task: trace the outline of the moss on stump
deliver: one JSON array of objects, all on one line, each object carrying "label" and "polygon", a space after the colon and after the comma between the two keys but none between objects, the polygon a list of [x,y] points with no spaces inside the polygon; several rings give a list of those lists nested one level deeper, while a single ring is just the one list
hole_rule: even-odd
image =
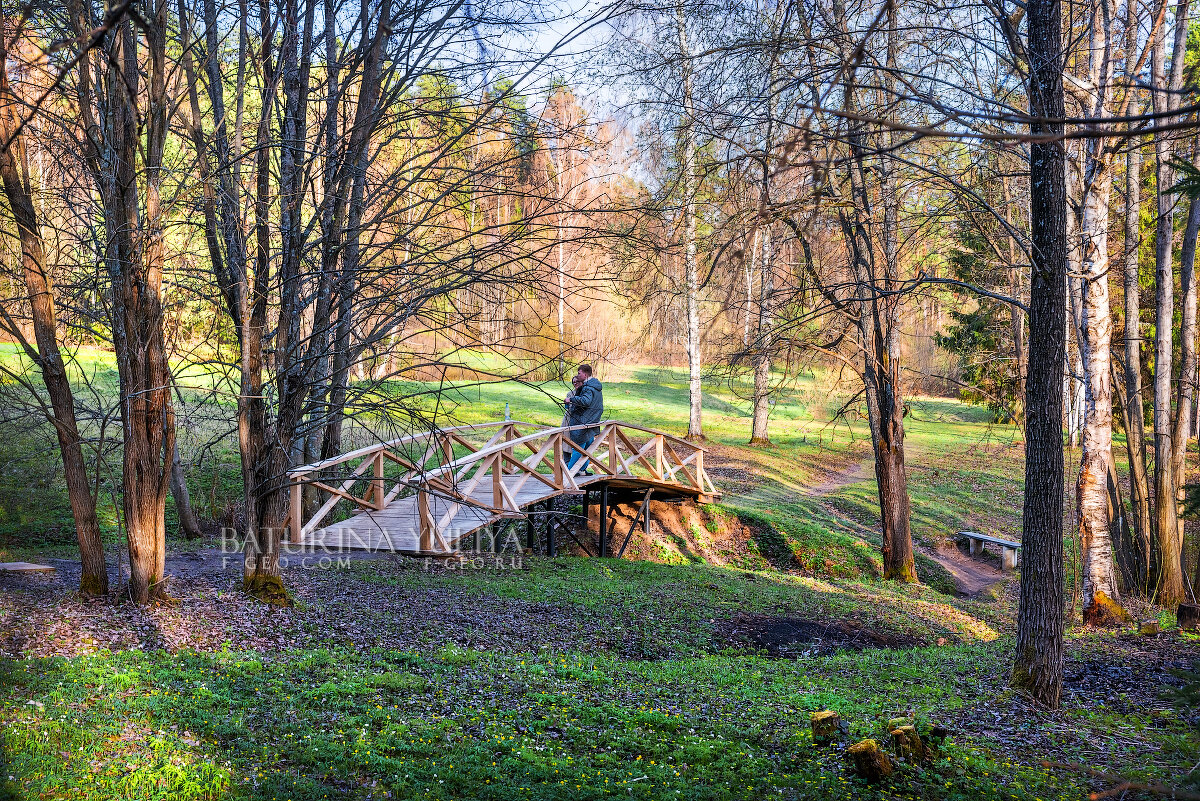
[{"label": "moss on stump", "polygon": [[851,762],[853,770],[858,776],[869,782],[877,782],[893,773],[893,767],[890,759],[874,739],[865,739],[849,747],[846,752],[847,756]]},{"label": "moss on stump", "polygon": [[284,586],[280,577],[261,574],[255,574],[252,578],[245,580],[243,590],[249,595],[263,602],[274,606],[287,607],[293,607],[294,603],[292,598]]},{"label": "moss on stump", "polygon": [[842,728],[842,722],[838,713],[831,710],[820,710],[809,714],[814,742],[819,743],[827,743],[838,739]]},{"label": "moss on stump", "polygon": [[911,763],[923,762],[928,757],[928,750],[923,740],[914,725],[901,725],[891,730],[894,752],[897,757]]},{"label": "moss on stump", "polygon": [[1152,636],[1160,634],[1162,631],[1161,627],[1157,620],[1153,619],[1147,619],[1149,620],[1144,620],[1139,624],[1138,633],[1144,636]]}]

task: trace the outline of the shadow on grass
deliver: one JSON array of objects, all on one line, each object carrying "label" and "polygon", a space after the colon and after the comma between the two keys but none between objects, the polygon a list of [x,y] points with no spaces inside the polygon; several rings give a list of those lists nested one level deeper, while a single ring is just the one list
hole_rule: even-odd
[{"label": "shadow on grass", "polygon": [[758,551],[774,569],[786,572],[800,570],[802,567],[785,535],[768,520],[743,510],[737,510],[735,513],[742,524],[750,530],[752,539]]}]

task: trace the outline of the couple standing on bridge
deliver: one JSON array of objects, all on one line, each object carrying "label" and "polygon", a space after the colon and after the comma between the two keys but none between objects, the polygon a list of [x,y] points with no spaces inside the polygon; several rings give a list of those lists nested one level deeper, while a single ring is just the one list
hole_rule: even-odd
[{"label": "couple standing on bridge", "polygon": [[[603,415],[603,388],[601,383],[594,377],[591,364],[580,364],[577,372],[571,379],[572,389],[564,399],[565,414],[563,422],[563,426],[590,426],[599,422]],[[572,430],[569,435],[570,439],[577,447],[571,454],[568,460],[568,469],[573,468],[578,460],[584,456],[582,452],[592,445],[599,430],[596,426]],[[586,459],[580,475],[590,475]]]}]

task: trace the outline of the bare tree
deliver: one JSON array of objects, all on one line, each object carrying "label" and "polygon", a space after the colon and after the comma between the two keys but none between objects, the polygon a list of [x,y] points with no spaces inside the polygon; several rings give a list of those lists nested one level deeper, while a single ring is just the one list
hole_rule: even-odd
[{"label": "bare tree", "polygon": [[1033,140],[1030,145],[1032,277],[1030,301],[1030,345],[1026,397],[1027,426],[1025,492],[1023,511],[1022,560],[1015,663],[1012,674],[1013,685],[1053,708],[1059,705],[1063,676],[1064,589],[1063,540],[1064,462],[1062,436],[1062,380],[1064,366],[1067,259],[1067,212],[1064,144],[1060,137],[1064,129],[1063,58],[1061,7],[1058,0],[1030,0],[1026,7],[1027,33],[1028,93],[1032,135],[1049,137]]},{"label": "bare tree", "polygon": [[20,343],[25,353],[39,370],[52,410],[47,416],[57,435],[81,559],[80,592],[87,596],[104,595],[108,590],[108,576],[96,513],[96,502],[89,482],[67,363],[60,349],[55,294],[48,268],[45,247],[34,199],[34,178],[30,165],[24,124],[28,103],[19,97],[9,76],[24,72],[11,49],[17,42],[9,25],[0,25],[0,54],[4,68],[0,73],[0,138],[8,145],[0,151],[0,178],[20,243],[24,280],[35,345],[28,341],[11,313],[0,306],[0,330]]},{"label": "bare tree", "polygon": [[[165,0],[154,0],[136,20],[124,18],[115,24],[97,51],[85,51],[79,61],[74,85],[80,118],[79,141],[100,201],[105,228],[103,257],[112,286],[112,330],[119,376],[123,435],[123,515],[130,555],[130,597],[143,604],[164,592],[165,540],[164,514],[174,442],[171,383],[162,324],[163,231],[165,212],[162,201],[163,163],[171,104],[167,92],[167,8]],[[96,8],[82,0],[73,0],[68,9],[76,40],[85,42],[98,23]]]}]

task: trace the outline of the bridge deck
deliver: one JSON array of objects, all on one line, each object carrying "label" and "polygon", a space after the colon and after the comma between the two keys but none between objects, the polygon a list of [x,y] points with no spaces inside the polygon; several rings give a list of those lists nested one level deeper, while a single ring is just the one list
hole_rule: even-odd
[{"label": "bridge deck", "polygon": [[[438,555],[452,552],[455,542],[501,519],[523,517],[515,514],[496,514],[486,507],[492,500],[492,490],[490,486],[473,491],[469,497],[480,506],[470,506],[431,494],[429,503],[430,511],[439,519],[454,505],[459,505],[449,524],[441,532],[442,543],[436,543],[432,551],[421,549],[418,506],[416,496],[396,500],[382,510],[367,510],[343,521],[302,535],[301,547],[340,550],[392,551],[412,555]],[[625,476],[618,478],[604,475],[578,477],[576,482],[581,489],[594,488],[606,482],[615,488],[631,490],[653,489],[656,498],[683,497],[695,498],[701,495],[695,489],[677,484]],[[536,482],[528,482],[511,494],[521,509],[566,493]],[[506,486],[513,487],[521,476],[504,476]]]}]

